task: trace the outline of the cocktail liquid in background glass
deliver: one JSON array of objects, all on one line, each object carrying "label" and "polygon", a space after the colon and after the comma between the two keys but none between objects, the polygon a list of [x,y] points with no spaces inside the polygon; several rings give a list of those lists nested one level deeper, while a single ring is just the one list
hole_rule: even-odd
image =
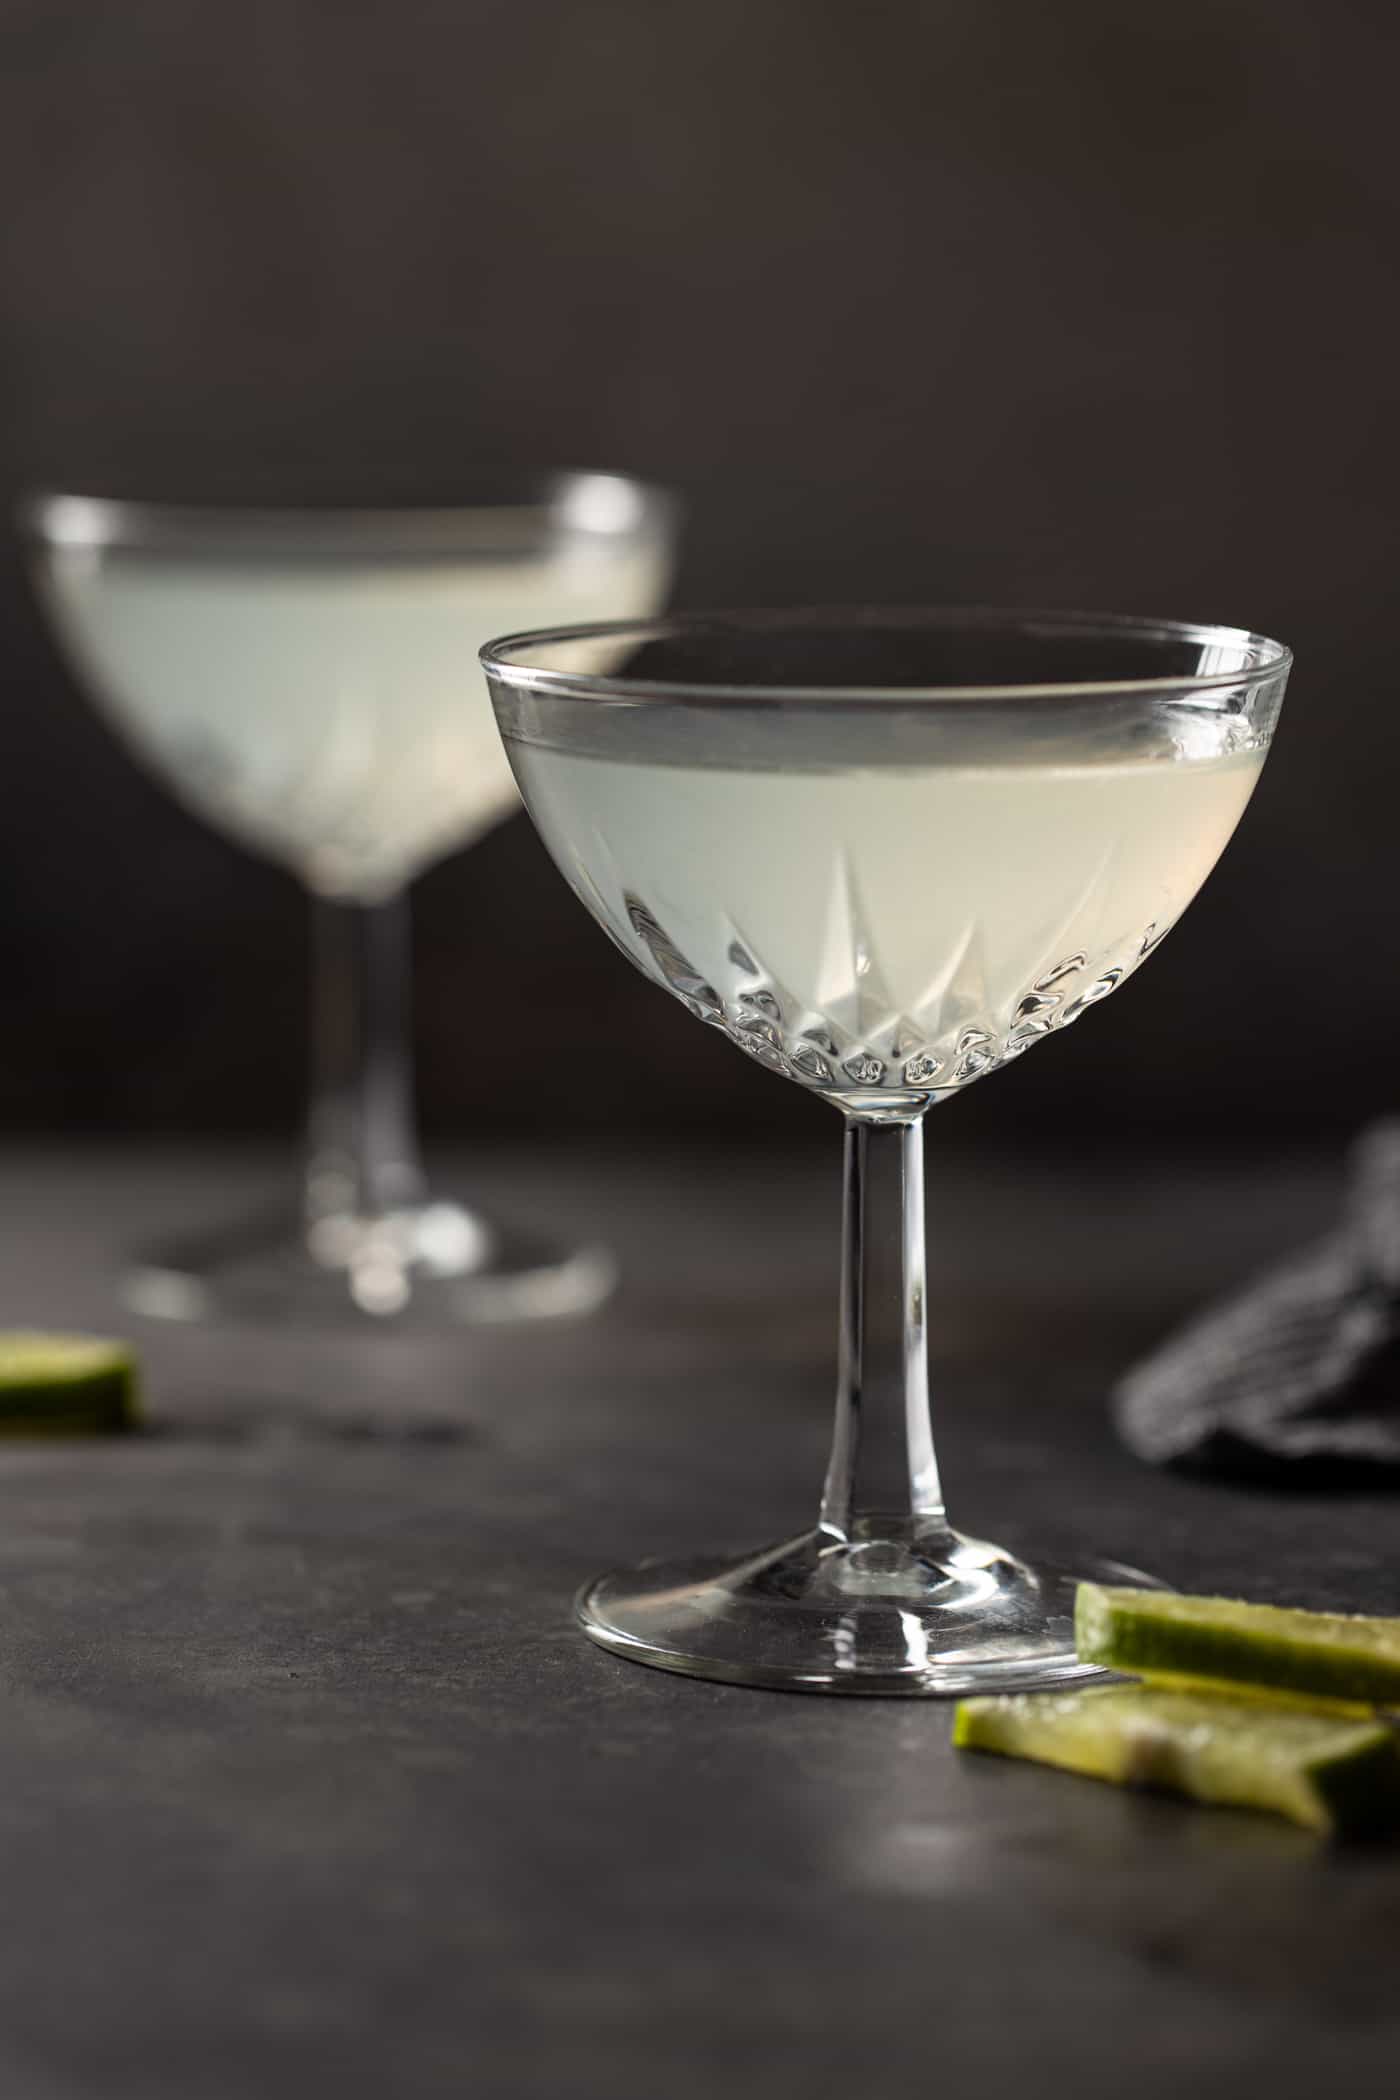
[{"label": "cocktail liquid in background glass", "polygon": [[[475,554],[467,530],[435,549],[427,532],[417,545],[298,551],[291,535],[273,549],[83,546],[81,503],[68,504],[71,539],[54,547],[45,572],[56,622],[103,715],[192,808],[253,849],[290,867],[317,893],[369,903],[396,892],[439,857],[466,846],[518,807],[518,797],[474,663],[482,643],[506,627],[579,617],[623,618],[658,602],[667,581],[668,549],[654,538],[592,534],[533,546],[539,528],[519,513],[520,552],[509,552],[510,517],[492,519]],[[490,554],[487,530],[504,550]]]}]

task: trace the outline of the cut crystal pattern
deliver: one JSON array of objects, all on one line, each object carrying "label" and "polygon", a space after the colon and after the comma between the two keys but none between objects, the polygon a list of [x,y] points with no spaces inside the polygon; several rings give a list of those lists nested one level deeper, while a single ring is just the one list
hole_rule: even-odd
[{"label": "cut crystal pattern", "polygon": [[1002,1062],[1009,1061],[1020,1055],[1033,1044],[1051,1031],[1052,1022],[1042,1019],[1032,1019],[1018,1025],[1007,1038],[1002,1048]]},{"label": "cut crystal pattern", "polygon": [[860,900],[848,854],[843,847],[838,849],[832,876],[821,955],[817,970],[815,1005],[830,1025],[858,1043],[867,1042],[893,1014],[894,1001],[876,960],[873,940]]},{"label": "cut crystal pattern", "polygon": [[1021,1024],[1042,1013],[1053,1009],[1060,1004],[1061,995],[1032,992],[1023,997],[1016,1007],[1013,1019],[1016,1024]]},{"label": "cut crystal pattern", "polygon": [[980,1029],[968,1029],[962,1034],[957,1046],[959,1057],[952,1074],[954,1083],[961,1084],[981,1075],[993,1067],[998,1060],[998,1050],[994,1039],[987,1031]]},{"label": "cut crystal pattern", "polygon": [[782,1008],[772,993],[764,990],[752,992],[744,992],[739,995],[739,1003],[741,1007],[753,1010],[775,1022],[781,1022],[783,1018]]},{"label": "cut crystal pattern", "polygon": [[1059,1018],[1059,1026],[1066,1026],[1077,1020],[1087,1008],[1110,994],[1124,974],[1120,968],[1113,968],[1097,979],[1066,1007]]},{"label": "cut crystal pattern", "polygon": [[920,1052],[906,1061],[903,1068],[902,1077],[905,1084],[918,1087],[929,1084],[942,1068],[942,1060]]},{"label": "cut crystal pattern", "polygon": [[1034,993],[1043,993],[1049,991],[1061,981],[1087,966],[1087,957],[1081,952],[1060,961],[1038,978],[1032,988]]},{"label": "cut crystal pattern", "polygon": [[761,1018],[741,1015],[737,1020],[727,1024],[726,1031],[739,1047],[761,1062],[776,1070],[786,1072],[788,1064],[779,1030],[770,1022]]},{"label": "cut crystal pattern", "polygon": [[789,1052],[789,1062],[793,1075],[814,1085],[826,1086],[831,1084],[834,1076],[830,1065],[810,1041],[802,1040]]},{"label": "cut crystal pattern", "polygon": [[624,900],[628,917],[633,929],[646,946],[666,984],[681,997],[698,1017],[711,1022],[724,1022],[724,1009],[719,994],[694,969],[642,901],[629,893]]},{"label": "cut crystal pattern", "polygon": [[698,1019],[721,1026],[737,1046],[762,1065],[808,1087],[841,1095],[841,1088],[915,1091],[936,1097],[953,1092],[1024,1054],[1033,1044],[1073,1023],[1090,1006],[1107,997],[1168,930],[1155,924],[1096,949],[1092,962],[1084,950],[1060,957],[1011,1004],[986,969],[980,927],[970,924],[956,950],[911,1006],[896,1005],[844,854],[837,861],[815,981],[816,1001],[810,1006],[764,964],[761,947],[731,921],[725,926],[727,964],[745,983],[726,977],[727,999],[701,974],[645,903],[632,893],[624,895],[627,923],[645,948],[657,975]]}]

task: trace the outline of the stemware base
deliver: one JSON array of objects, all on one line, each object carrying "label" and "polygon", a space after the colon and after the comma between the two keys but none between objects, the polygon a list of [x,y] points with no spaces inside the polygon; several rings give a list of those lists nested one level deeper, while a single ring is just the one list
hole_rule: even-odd
[{"label": "stemware base", "polygon": [[778,1688],[852,1694],[939,1696],[1036,1689],[1093,1680],[1107,1674],[1076,1657],[1073,1633],[1074,1588],[1080,1579],[1158,1587],[1154,1579],[1114,1562],[1021,1560],[998,1547],[941,1528],[930,1533],[891,1526],[843,1541],[818,1529],[738,1559],[720,1555],[654,1560],[605,1574],[580,1592],[577,1618],[593,1641],[631,1660],[692,1676]]},{"label": "stemware base", "polygon": [[132,1309],[149,1317],[193,1322],[237,1318],[304,1327],[367,1325],[438,1327],[499,1324],[584,1314],[603,1302],[617,1280],[612,1254],[598,1245],[569,1249],[542,1237],[498,1227],[455,1203],[436,1200],[368,1219],[332,1216],[308,1225],[291,1208],[153,1250],[133,1264],[122,1291]]}]

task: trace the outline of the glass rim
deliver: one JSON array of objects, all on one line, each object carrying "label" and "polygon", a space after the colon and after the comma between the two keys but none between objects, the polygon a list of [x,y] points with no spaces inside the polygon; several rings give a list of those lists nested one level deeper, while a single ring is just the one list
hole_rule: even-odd
[{"label": "glass rim", "polygon": [[27,545],[46,551],[275,552],[323,553],[388,544],[451,550],[466,525],[479,529],[514,512],[555,512],[563,529],[604,538],[634,537],[673,524],[680,506],[673,492],[621,471],[578,468],[511,468],[488,466],[474,480],[468,474],[462,501],[374,504],[323,502],[272,504],[262,502],[192,503],[88,494],[76,489],[36,487],[21,495],[14,511],[21,536]]},{"label": "glass rim", "polygon": [[[1223,624],[1051,608],[980,606],[868,606],[746,610],[662,616],[653,620],[583,623],[504,635],[485,644],[478,655],[488,678],[513,689],[584,700],[665,701],[770,704],[865,702],[894,704],[988,701],[1126,699],[1209,694],[1255,687],[1287,674],[1294,660],[1290,646],[1252,630]],[[873,627],[947,629],[963,623],[969,631],[1044,630],[1066,636],[1131,637],[1232,647],[1246,660],[1232,670],[1132,678],[1112,677],[959,685],[760,684],[722,680],[667,680],[638,675],[567,670],[525,661],[530,655],[571,643],[631,638],[641,643],[672,638],[717,638],[829,628],[842,634]]]}]

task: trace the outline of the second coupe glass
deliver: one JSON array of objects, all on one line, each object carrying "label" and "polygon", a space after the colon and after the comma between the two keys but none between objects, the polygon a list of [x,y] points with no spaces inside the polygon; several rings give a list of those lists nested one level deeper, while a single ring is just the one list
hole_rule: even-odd
[{"label": "second coupe glass", "polygon": [[25,520],[42,596],[65,649],[107,720],[192,810],[302,877],[315,901],[314,1082],[301,1213],[192,1239],[145,1262],[132,1279],[132,1299],[145,1312],[190,1319],[223,1313],[318,1323],[349,1316],[488,1321],[584,1310],[609,1288],[611,1261],[600,1248],[560,1249],[545,1231],[507,1234],[472,1210],[429,1194],[415,1139],[405,1021],[407,887],[419,871],[497,824],[519,805],[473,660],[490,633],[551,619],[633,617],[655,610],[668,582],[674,525],[670,499],[617,475],[557,474],[486,482],[455,509],[194,510],[51,494],[29,504]]}]

